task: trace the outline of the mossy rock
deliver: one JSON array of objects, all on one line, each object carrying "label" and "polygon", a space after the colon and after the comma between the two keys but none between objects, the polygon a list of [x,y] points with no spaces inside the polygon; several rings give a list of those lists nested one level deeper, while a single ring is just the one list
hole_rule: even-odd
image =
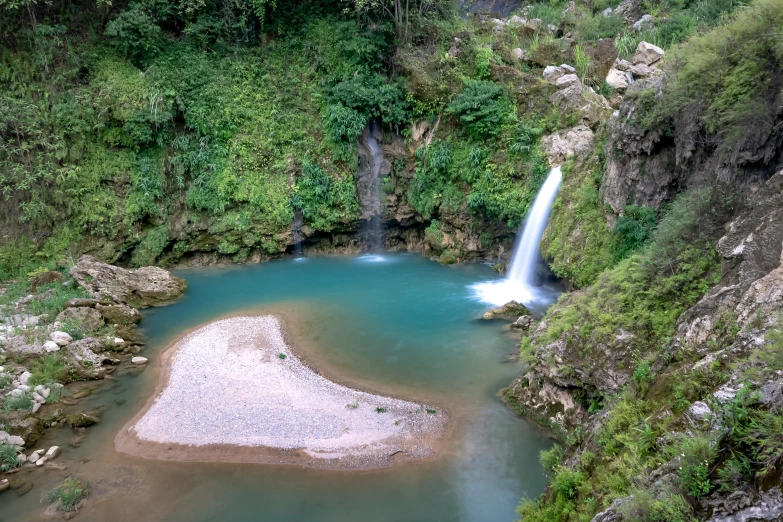
[{"label": "mossy rock", "polygon": [[89,414],[83,413],[75,413],[77,414],[72,414],[66,417],[66,421],[71,428],[75,428],[88,427],[97,424],[100,420],[97,416]]},{"label": "mossy rock", "polygon": [[488,320],[501,319],[516,320],[522,316],[529,316],[530,312],[526,306],[515,301],[511,301],[500,308],[494,309],[487,312],[481,318]]}]

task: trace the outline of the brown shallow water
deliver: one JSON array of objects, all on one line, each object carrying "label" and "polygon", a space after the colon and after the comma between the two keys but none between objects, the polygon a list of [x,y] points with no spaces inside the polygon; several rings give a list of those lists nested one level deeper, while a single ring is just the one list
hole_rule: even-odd
[{"label": "brown shallow water", "polygon": [[[40,495],[70,473],[91,482],[92,494],[77,519],[123,521],[299,520],[350,521],[512,520],[520,497],[540,494],[547,480],[538,462],[538,452],[552,445],[544,433],[507,410],[494,395],[522,370],[518,366],[502,363],[519,342],[497,325],[474,320],[484,309],[467,288],[470,284],[497,277],[484,266],[443,267],[416,256],[401,255],[374,262],[357,258],[290,260],[246,267],[182,272],[191,286],[185,299],[170,307],[148,311],[142,324],[151,341],[144,353],[151,361],[144,369],[118,375],[73,408],[88,410],[105,405],[101,422],[91,429],[79,447],[68,446],[74,435],[67,429],[50,430],[41,446],[57,443],[65,447],[59,462],[68,465],[68,470],[35,470],[17,474],[15,480],[33,478],[34,489],[20,499],[12,492],[0,493],[0,521],[45,520]],[[113,437],[146,403],[159,383],[163,349],[182,333],[213,319],[246,310],[273,309],[284,314],[296,309],[297,329],[288,333],[309,365],[342,383],[383,394],[437,404],[449,410],[456,426],[437,458],[376,471],[346,472],[241,463],[202,463],[155,461],[116,452]]]}]

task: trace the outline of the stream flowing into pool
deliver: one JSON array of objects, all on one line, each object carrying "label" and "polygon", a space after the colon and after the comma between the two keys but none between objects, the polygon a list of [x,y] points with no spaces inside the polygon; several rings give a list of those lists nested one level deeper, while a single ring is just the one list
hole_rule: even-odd
[{"label": "stream flowing into pool", "polygon": [[[198,521],[312,521],[343,522],[428,521],[502,522],[516,520],[515,509],[522,496],[536,497],[545,488],[546,478],[537,454],[553,444],[542,431],[507,409],[495,395],[524,369],[517,363],[503,362],[518,349],[518,340],[503,325],[478,319],[486,309],[469,286],[498,277],[485,265],[442,266],[416,255],[390,254],[381,256],[335,257],[288,259],[251,266],[197,269],[178,272],[190,285],[185,297],[174,305],[145,311],[142,326],[149,340],[143,354],[151,360],[144,370],[118,375],[78,405],[83,410],[110,405],[79,447],[68,446],[74,434],[66,428],[49,431],[43,444],[60,443],[65,449],[58,461],[68,465],[68,470],[33,470],[35,488],[21,499],[9,491],[0,496],[0,521],[43,520],[42,494],[69,473],[92,483],[91,498],[78,520],[191,522]],[[154,392],[160,372],[162,350],[185,331],[222,316],[246,311],[282,312],[293,346],[314,368],[335,379],[379,392],[431,403],[449,410],[456,426],[440,457],[372,472],[338,472],[283,466],[152,461],[115,452],[113,436],[134,416]]]}]

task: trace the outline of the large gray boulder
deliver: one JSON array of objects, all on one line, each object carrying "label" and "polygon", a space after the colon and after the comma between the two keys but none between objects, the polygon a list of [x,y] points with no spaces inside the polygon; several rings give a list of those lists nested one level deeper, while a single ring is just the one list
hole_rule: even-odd
[{"label": "large gray boulder", "polygon": [[182,296],[187,287],[185,280],[171,275],[169,271],[156,267],[144,267],[133,270],[129,270],[104,263],[91,256],[82,256],[77,264],[71,268],[70,274],[85,290],[98,299],[110,298],[116,302],[139,308],[169,304]]},{"label": "large gray boulder", "polygon": [[655,64],[663,58],[664,54],[664,50],[657,46],[644,41],[640,42],[631,61],[634,65],[644,64],[649,66]]},{"label": "large gray boulder", "polygon": [[594,133],[590,128],[584,125],[579,125],[571,129],[562,130],[543,138],[540,145],[548,157],[550,165],[559,165],[563,163],[572,156],[581,156],[589,153],[592,149],[594,138]]},{"label": "large gray boulder", "polygon": [[82,327],[85,331],[92,332],[99,329],[103,325],[103,320],[100,313],[93,308],[85,307],[71,307],[66,309],[56,316],[56,321],[62,322],[68,320],[72,320],[80,323]]}]

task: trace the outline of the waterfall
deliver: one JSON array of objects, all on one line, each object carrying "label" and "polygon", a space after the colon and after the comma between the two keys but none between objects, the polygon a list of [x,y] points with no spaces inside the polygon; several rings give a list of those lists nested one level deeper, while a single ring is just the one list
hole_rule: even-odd
[{"label": "waterfall", "polygon": [[495,306],[501,306],[513,300],[525,304],[528,308],[540,312],[544,311],[556,298],[560,291],[544,286],[537,286],[536,275],[536,268],[541,257],[539,248],[539,244],[546,228],[553,203],[561,184],[562,178],[561,166],[557,166],[551,169],[535,200],[522,230],[522,234],[515,248],[505,280],[482,283],[473,286],[479,299]]},{"label": "waterfall", "polygon": [[298,257],[303,256],[303,248],[302,244],[303,236],[302,232],[303,220],[303,212],[298,208],[294,210],[294,217],[292,235],[295,246],[294,247],[294,254]]},{"label": "waterfall", "polygon": [[358,184],[361,207],[362,207],[361,217],[364,221],[361,234],[369,250],[374,251],[382,250],[383,245],[382,224],[381,185],[380,173],[383,163],[383,151],[377,139],[383,134],[377,119],[372,119],[367,130],[367,145],[371,154],[369,175],[361,176]]},{"label": "waterfall", "polygon": [[536,266],[540,257],[539,244],[547,225],[551,208],[560,186],[562,179],[561,167],[557,166],[550,171],[535,200],[525,224],[521,238],[514,251],[510,268],[507,274],[507,278],[510,282],[530,287],[535,286],[535,278]]}]

